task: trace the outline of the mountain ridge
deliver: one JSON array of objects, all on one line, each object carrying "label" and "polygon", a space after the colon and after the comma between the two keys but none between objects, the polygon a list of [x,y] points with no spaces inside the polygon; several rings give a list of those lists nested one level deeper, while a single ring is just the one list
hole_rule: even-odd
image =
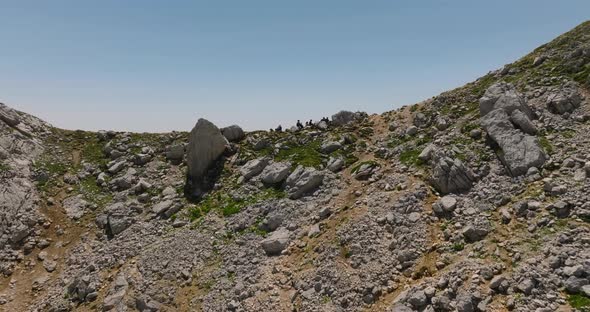
[{"label": "mountain ridge", "polygon": [[21,311],[261,311],[529,311],[582,310],[590,307],[590,184],[590,143],[583,134],[590,129],[590,20],[518,60],[467,84],[416,104],[379,114],[340,112],[329,121],[282,131],[243,132],[239,127],[219,129],[211,123],[197,124],[192,132],[150,133],[59,130],[35,117],[0,104],[0,273],[0,305],[3,309]]}]

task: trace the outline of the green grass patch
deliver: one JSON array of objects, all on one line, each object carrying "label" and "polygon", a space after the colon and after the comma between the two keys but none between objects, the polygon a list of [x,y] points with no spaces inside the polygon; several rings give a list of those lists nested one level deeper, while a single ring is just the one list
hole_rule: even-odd
[{"label": "green grass patch", "polygon": [[84,144],[81,151],[81,159],[87,162],[95,164],[101,167],[105,167],[109,160],[105,156],[103,152],[104,144],[98,141],[95,135],[92,135]]},{"label": "green grass patch", "polygon": [[540,136],[539,139],[539,143],[546,153],[551,154],[553,154],[554,150],[553,146],[552,145],[548,139],[544,136]]},{"label": "green grass patch", "polygon": [[560,133],[562,136],[562,137],[570,139],[574,137],[576,133],[574,130],[565,130]]},{"label": "green grass patch", "polygon": [[374,129],[371,127],[364,127],[359,130],[360,136],[364,138],[368,138],[372,135],[374,134]]},{"label": "green grass patch", "polygon": [[41,170],[42,170],[46,172],[50,175],[62,175],[66,173],[67,171],[67,165],[61,162],[50,160],[42,160],[35,162],[34,167]]},{"label": "green grass patch", "polygon": [[350,145],[348,145],[330,154],[332,156],[336,158],[341,157],[345,162],[345,166],[347,167],[357,162],[359,158],[354,155],[354,146]]},{"label": "green grass patch", "polygon": [[242,199],[236,199],[226,193],[216,192],[218,193],[211,194],[202,200],[196,205],[189,207],[188,212],[189,219],[192,221],[196,220],[208,214],[210,211],[215,210],[225,217],[230,216],[239,212],[246,207],[264,201],[275,198],[284,198],[286,195],[284,191],[272,188],[268,188],[258,193]]},{"label": "green grass patch", "polygon": [[470,134],[471,131],[479,128],[479,124],[470,122],[472,123],[468,123],[462,126],[461,131],[464,134]]},{"label": "green grass patch", "polygon": [[88,176],[80,181],[79,187],[79,191],[84,197],[88,201],[92,203],[97,205],[98,207],[103,208],[111,202],[112,202],[112,196],[108,193],[103,191],[97,183],[95,176]]},{"label": "green grass patch", "polygon": [[463,243],[454,243],[451,248],[455,251],[458,252],[464,250],[464,246],[465,247]]},{"label": "green grass patch", "polygon": [[590,63],[588,64],[586,64],[585,69],[573,75],[573,79],[577,82],[583,85],[589,86],[590,84]]},{"label": "green grass patch", "polygon": [[391,139],[387,144],[388,147],[390,148],[394,148],[408,142],[412,140],[412,137],[405,135],[404,136],[396,137],[391,138]]},{"label": "green grass patch", "polygon": [[10,170],[10,166],[7,165],[7,164],[0,162],[0,172],[8,171]]},{"label": "green grass patch", "polygon": [[33,168],[37,171],[46,174],[46,179],[40,180],[37,181],[37,186],[39,190],[46,192],[50,191],[58,186],[59,177],[63,176],[68,170],[68,166],[64,163],[57,161],[53,160],[48,154],[44,154],[41,158],[33,164]]},{"label": "green grass patch", "polygon": [[419,166],[423,165],[423,162],[417,157],[420,155],[421,151],[416,149],[409,149],[402,152],[399,157],[400,162],[406,165],[419,167]]},{"label": "green grass patch", "polygon": [[303,145],[295,145],[287,149],[282,149],[276,154],[275,160],[280,161],[291,161],[295,165],[301,165],[307,167],[320,167],[322,163],[322,154],[318,151],[321,145],[321,141],[313,141]]},{"label": "green grass patch", "polygon": [[567,300],[571,307],[583,311],[590,311],[590,298],[585,296],[581,294],[573,294],[568,296]]},{"label": "green grass patch", "polygon": [[364,165],[376,166],[380,166],[378,165],[380,164],[375,161],[369,160],[370,161],[365,161],[361,162],[356,165],[351,169],[351,173],[357,173],[360,168]]},{"label": "green grass patch", "polygon": [[268,234],[268,231],[265,230],[260,227],[260,225],[262,221],[262,219],[258,219],[255,224],[250,226],[245,229],[238,232],[239,236],[240,235],[247,233],[252,233],[259,236],[264,237]]}]

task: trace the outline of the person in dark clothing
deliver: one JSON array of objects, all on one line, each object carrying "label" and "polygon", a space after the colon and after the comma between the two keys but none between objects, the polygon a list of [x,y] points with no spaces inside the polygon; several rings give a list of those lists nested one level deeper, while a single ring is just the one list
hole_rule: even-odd
[{"label": "person in dark clothing", "polygon": [[282,132],[282,126],[280,125],[274,130],[277,132]]},{"label": "person in dark clothing", "polygon": [[300,128],[300,130],[304,128],[301,122],[299,121],[301,120],[297,120],[297,121],[296,125],[299,130]]}]

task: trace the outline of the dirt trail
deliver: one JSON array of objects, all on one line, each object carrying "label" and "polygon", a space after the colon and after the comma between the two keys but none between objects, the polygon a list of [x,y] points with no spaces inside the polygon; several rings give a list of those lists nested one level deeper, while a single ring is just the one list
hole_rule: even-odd
[{"label": "dirt trail", "polygon": [[[7,311],[27,311],[37,297],[43,296],[46,286],[39,290],[33,290],[34,283],[43,280],[45,285],[49,285],[57,279],[63,270],[69,249],[77,244],[86,229],[80,225],[85,222],[80,220],[79,224],[72,222],[66,214],[61,202],[70,195],[67,191],[67,184],[49,194],[53,199],[52,205],[43,199],[40,203],[40,213],[45,216],[47,223],[42,229],[40,238],[48,241],[50,245],[43,249],[35,248],[17,265],[13,274],[9,277],[0,277],[0,289],[7,290],[2,292],[7,295],[8,302],[1,307]],[[56,261],[56,269],[52,272],[47,272],[38,257],[41,252],[46,253],[46,259]],[[76,150],[72,154],[72,164],[77,167],[80,163],[80,152]]]},{"label": "dirt trail", "polygon": [[[402,292],[409,287],[420,283],[423,279],[431,276],[437,273],[436,263],[439,258],[439,254],[436,250],[436,246],[440,243],[440,238],[441,231],[437,224],[433,224],[427,223],[427,230],[428,234],[427,241],[427,252],[418,258],[412,270],[415,274],[418,273],[418,275],[407,277],[402,276],[397,288],[393,292],[386,294],[378,299],[374,304],[366,308],[365,311],[384,311],[391,306]],[[424,203],[424,213],[429,214],[432,212],[432,205],[437,199],[435,195],[431,193]]]}]

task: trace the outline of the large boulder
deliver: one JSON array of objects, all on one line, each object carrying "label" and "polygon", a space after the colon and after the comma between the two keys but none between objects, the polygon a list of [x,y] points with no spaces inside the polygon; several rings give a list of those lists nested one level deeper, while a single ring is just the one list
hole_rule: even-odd
[{"label": "large boulder", "polygon": [[261,176],[261,181],[268,185],[275,185],[283,182],[289,175],[291,168],[291,164],[287,162],[276,162],[269,165],[262,171]]},{"label": "large boulder", "polygon": [[4,122],[8,125],[12,127],[17,126],[20,122],[20,118],[16,111],[2,103],[0,103],[0,120]]},{"label": "large boulder", "polygon": [[185,146],[180,144],[175,144],[177,145],[168,146],[166,149],[165,153],[166,159],[170,161],[174,164],[180,164],[182,161],[184,157],[185,153]]},{"label": "large boulder", "polygon": [[537,139],[529,134],[536,134],[536,129],[531,120],[534,116],[532,112],[524,100],[521,94],[517,92],[512,84],[498,83],[491,86],[480,100],[481,123],[491,139],[498,145],[502,152],[497,154],[507,168],[511,175],[516,176],[522,175],[527,173],[528,169],[533,167],[540,168],[546,160],[546,156]]},{"label": "large boulder", "polygon": [[262,248],[268,256],[280,255],[280,254],[287,246],[289,242],[289,231],[285,229],[279,229],[271,234],[268,238],[264,239],[261,243]]},{"label": "large boulder", "polygon": [[298,166],[293,173],[290,174],[286,181],[286,189],[291,199],[297,199],[308,193],[312,192],[322,184],[324,176],[323,174],[314,168],[305,168],[302,166]]},{"label": "large boulder", "polygon": [[558,91],[550,93],[547,98],[547,108],[552,112],[558,114],[563,114],[567,112],[570,112],[577,108],[581,105],[582,99],[577,87],[574,83],[567,83],[558,90]]},{"label": "large boulder", "polygon": [[219,129],[214,124],[203,118],[199,119],[189,136],[189,141],[187,149],[188,180],[187,187],[187,191],[193,196],[201,196],[205,185],[206,175],[208,171],[222,155],[226,149],[228,142]]},{"label": "large boulder", "polygon": [[427,127],[430,123],[430,118],[428,117],[424,114],[420,112],[418,112],[413,115],[413,125],[419,128],[423,128]]},{"label": "large boulder", "polygon": [[453,159],[449,157],[443,156],[435,160],[434,163],[431,181],[434,187],[440,192],[444,194],[466,191],[470,189],[474,180],[473,175],[469,169],[458,159]]},{"label": "large boulder", "polygon": [[329,141],[323,143],[320,148],[321,153],[328,154],[329,154],[341,148],[342,146],[339,142],[333,141]]},{"label": "large boulder", "polygon": [[357,180],[366,180],[370,178],[378,169],[379,168],[379,164],[371,162],[361,164],[358,168],[353,169],[354,178]]},{"label": "large boulder", "polygon": [[345,164],[345,160],[341,157],[330,157],[329,161],[328,159],[327,167],[330,171],[335,172],[337,172],[343,168]]},{"label": "large boulder", "polygon": [[240,141],[245,138],[245,134],[243,130],[240,126],[236,125],[232,125],[221,129],[221,131],[224,137],[230,142],[236,142]]},{"label": "large boulder", "polygon": [[540,168],[546,160],[546,155],[538,142],[537,138],[524,133],[514,127],[505,111],[499,109],[493,111],[482,118],[482,125],[492,140],[496,142],[503,152],[498,155],[509,171],[511,175],[516,176],[526,174],[529,168],[533,167]]},{"label": "large boulder", "polygon": [[345,125],[356,120],[361,118],[364,114],[360,112],[356,112],[344,111],[344,110],[337,113],[332,116],[332,124],[338,126]]},{"label": "large boulder", "polygon": [[527,106],[523,96],[519,93],[517,91],[513,85],[508,83],[500,82],[489,87],[479,101],[480,107],[480,115],[484,116],[495,109],[501,109],[510,115],[515,110],[519,110],[525,114],[531,119],[532,119],[534,115],[531,109]]},{"label": "large boulder", "polygon": [[464,237],[467,242],[475,242],[481,240],[486,237],[489,232],[488,228],[482,225],[469,225],[464,228],[463,227],[462,233]]}]

